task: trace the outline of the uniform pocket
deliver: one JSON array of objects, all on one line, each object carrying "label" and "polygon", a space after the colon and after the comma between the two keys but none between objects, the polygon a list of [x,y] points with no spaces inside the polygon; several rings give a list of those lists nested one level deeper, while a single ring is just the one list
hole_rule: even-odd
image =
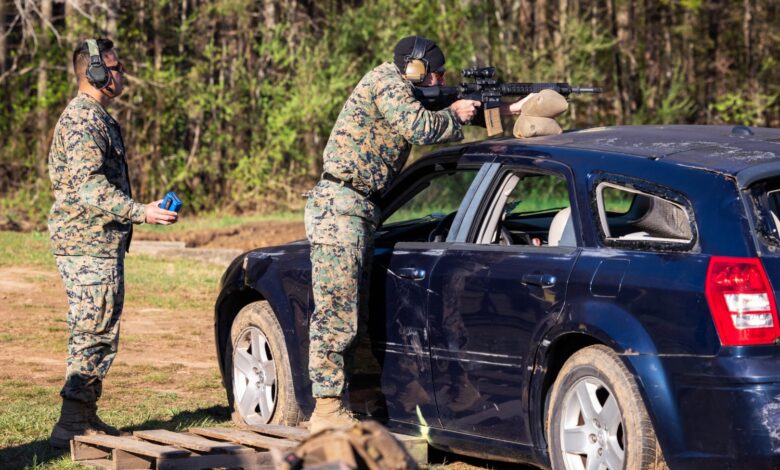
[{"label": "uniform pocket", "polygon": [[103,334],[113,325],[113,319],[122,307],[118,305],[122,301],[119,291],[119,285],[118,264],[116,259],[107,258],[83,257],[75,271],[71,273],[75,282],[74,288],[78,299],[78,306],[72,314],[71,323],[75,331],[93,334]]},{"label": "uniform pocket", "polygon": [[78,309],[73,320],[74,331],[92,334],[103,334],[111,327],[116,305],[116,292],[114,284],[83,284],[78,286],[80,299]]}]

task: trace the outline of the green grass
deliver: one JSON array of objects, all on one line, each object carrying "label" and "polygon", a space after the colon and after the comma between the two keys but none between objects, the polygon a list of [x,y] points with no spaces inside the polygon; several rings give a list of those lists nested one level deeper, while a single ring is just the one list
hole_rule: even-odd
[{"label": "green grass", "polygon": [[[70,461],[68,453],[49,448],[47,441],[51,427],[58,417],[59,403],[51,398],[57,396],[60,385],[46,387],[29,385],[28,383],[6,377],[0,379],[0,395],[3,399],[3,411],[0,415],[0,468],[69,469],[84,468]],[[229,415],[226,407],[213,404],[214,400],[189,400],[176,393],[167,391],[133,390],[132,398],[118,391],[111,394],[112,398],[104,398],[106,411],[100,413],[107,422],[129,430],[152,429],[186,430],[190,427],[228,425]],[[200,386],[207,380],[212,381],[213,376],[198,377],[192,384],[193,388]],[[221,387],[217,387],[215,394],[221,391]]]},{"label": "green grass", "polygon": [[162,225],[145,225],[136,226],[136,230],[140,232],[171,233],[175,233],[196,230],[213,230],[226,228],[254,222],[265,221],[299,221],[303,219],[303,214],[301,210],[294,212],[283,212],[268,214],[234,215],[230,214],[224,214],[219,212],[200,214],[196,217],[189,217],[186,212],[182,213],[179,221],[175,224],[166,226]]},{"label": "green grass", "polygon": [[0,231],[0,267],[9,266],[19,266],[21,265],[56,269],[53,256],[50,251],[50,247],[49,236],[47,232],[38,232],[24,233]]},{"label": "green grass", "polygon": [[[101,416],[109,423],[129,430],[148,429],[166,429],[179,431],[196,426],[228,425],[230,417],[217,368],[207,370],[189,369],[179,364],[163,365],[126,365],[120,359],[112,368],[107,379],[101,404]],[[59,391],[62,379],[60,371],[53,373],[49,365],[39,369],[33,366],[23,374],[17,370],[0,372],[0,468],[52,469],[56,470],[84,468],[70,461],[68,453],[51,449],[46,441],[59,413]],[[204,262],[131,255],[126,259],[127,304],[139,309],[160,308],[171,310],[185,308],[203,313],[210,313],[216,294],[218,280],[225,268]],[[23,301],[19,305],[20,323],[29,310],[45,317],[38,329],[20,328],[21,323],[4,325],[0,338],[0,345],[30,345],[36,353],[63,360],[66,325],[61,312],[43,313],[40,306]],[[0,232],[0,267],[33,268],[58,276],[49,246],[48,233],[26,233]],[[40,285],[52,281],[52,276],[32,273],[20,280]],[[133,342],[148,344],[149,338],[135,338],[128,335],[119,350]],[[197,330],[194,336],[208,334]],[[173,344],[174,335],[165,343]]]},{"label": "green grass", "polygon": [[[220,278],[224,271],[223,267],[203,262],[168,258],[164,259],[149,256],[131,255],[126,258],[125,275],[127,290],[126,301],[151,307],[172,309],[177,308],[201,308],[213,304]],[[50,251],[48,234],[40,232],[22,233],[0,231],[0,267],[23,266],[49,269],[56,272],[54,258]],[[23,308],[36,308],[34,304],[22,305]],[[42,279],[38,276],[29,279],[33,281]]]},{"label": "green grass", "polygon": [[173,309],[182,308],[211,308],[216,297],[219,280],[224,271],[224,267],[198,261],[165,258],[164,259],[147,256],[134,256],[126,257],[125,274],[127,285],[126,302],[157,308]]}]

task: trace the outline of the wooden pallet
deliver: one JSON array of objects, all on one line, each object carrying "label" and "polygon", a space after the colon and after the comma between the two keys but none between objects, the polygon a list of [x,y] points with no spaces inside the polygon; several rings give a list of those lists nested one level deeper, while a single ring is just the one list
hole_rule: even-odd
[{"label": "wooden pallet", "polygon": [[[178,469],[239,468],[246,470],[270,470],[274,468],[270,450],[275,449],[283,451],[294,448],[310,434],[306,429],[274,425],[265,425],[240,428],[192,428],[187,432],[175,432],[164,430],[135,431],[132,436],[119,437],[102,435],[76,436],[71,442],[71,458],[80,464],[97,468],[118,470],[139,469],[173,470]],[[427,443],[424,439],[401,435],[396,435],[418,462],[427,463]]]}]

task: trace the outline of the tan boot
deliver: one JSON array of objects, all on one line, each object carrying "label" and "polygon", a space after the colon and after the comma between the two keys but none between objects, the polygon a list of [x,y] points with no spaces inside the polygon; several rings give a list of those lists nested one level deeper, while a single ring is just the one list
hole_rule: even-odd
[{"label": "tan boot", "polygon": [[63,399],[60,416],[52,431],[49,442],[52,447],[63,449],[69,448],[69,442],[74,436],[83,434],[88,427],[87,414],[87,403],[76,400],[67,399]]},{"label": "tan boot", "polygon": [[101,420],[97,413],[97,404],[95,402],[87,404],[87,418],[89,430],[94,433],[111,435],[114,436],[119,436],[123,434],[116,428],[109,425]]},{"label": "tan boot", "polygon": [[358,423],[358,420],[354,417],[350,411],[345,408],[340,397],[330,397],[328,398],[317,398],[315,408],[310,420],[310,431],[312,434],[325,429],[336,428],[350,427]]}]

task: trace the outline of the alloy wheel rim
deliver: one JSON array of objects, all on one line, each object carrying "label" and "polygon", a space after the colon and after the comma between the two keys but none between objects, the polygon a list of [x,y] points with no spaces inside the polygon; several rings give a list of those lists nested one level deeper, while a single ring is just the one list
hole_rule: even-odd
[{"label": "alloy wheel rim", "polygon": [[595,377],[584,377],[565,393],[560,421],[560,434],[561,450],[566,470],[623,470],[625,462],[625,438],[622,414],[614,394],[603,381]]},{"label": "alloy wheel rim", "polygon": [[233,394],[237,410],[245,422],[251,425],[268,423],[273,415],[277,400],[277,383],[275,362],[267,338],[258,327],[248,327],[241,332],[233,350]]}]

